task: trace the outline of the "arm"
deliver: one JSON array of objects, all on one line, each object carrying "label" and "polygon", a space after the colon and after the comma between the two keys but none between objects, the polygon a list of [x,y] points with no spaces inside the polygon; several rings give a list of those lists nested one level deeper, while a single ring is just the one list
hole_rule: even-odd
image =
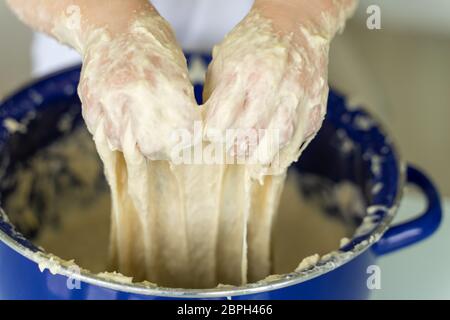
[{"label": "arm", "polygon": [[346,21],[353,13],[357,6],[358,0],[262,0],[255,0],[254,9],[258,11],[267,18],[272,19],[274,24],[274,28],[288,33],[300,26],[323,35],[329,39],[333,38],[335,34],[343,29]]},{"label": "arm", "polygon": [[78,91],[83,107],[83,116],[88,128],[93,135],[100,134],[105,136],[110,149],[123,151],[125,146],[136,145],[140,152],[149,158],[155,160],[170,159],[173,145],[178,143],[172,139],[172,134],[177,128],[192,131],[194,121],[200,120],[200,112],[196,106],[193,89],[189,79],[185,57],[170,26],[146,0],[9,0],[8,3],[21,20],[32,27],[48,34],[76,49],[83,57],[83,66]]},{"label": "arm", "polygon": [[154,7],[146,0],[94,0],[7,0],[7,2],[13,12],[18,16],[20,20],[34,29],[43,32],[76,49],[81,53],[83,50],[91,32],[99,28],[103,29],[113,36],[127,31],[129,27],[139,16],[150,15],[156,13]]}]

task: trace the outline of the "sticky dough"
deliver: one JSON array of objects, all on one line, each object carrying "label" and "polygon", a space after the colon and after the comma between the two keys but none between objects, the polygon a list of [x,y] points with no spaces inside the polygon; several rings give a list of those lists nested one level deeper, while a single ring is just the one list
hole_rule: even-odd
[{"label": "sticky dough", "polygon": [[[95,125],[89,126],[94,138],[98,152],[104,164],[106,176],[111,188],[112,202],[112,217],[110,247],[111,267],[126,275],[131,275],[137,280],[147,280],[162,286],[198,288],[214,287],[218,284],[239,285],[263,279],[271,274],[271,233],[286,175],[286,170],[292,160],[283,162],[283,167],[274,175],[261,175],[262,169],[255,173],[255,165],[217,164],[174,165],[170,160],[153,160],[143,155],[136,141],[136,130],[128,123],[121,129],[122,149],[113,148],[109,140],[107,119],[100,117]],[[282,155],[284,159],[296,159],[299,155],[299,147],[287,144]],[[300,128],[297,135],[305,134],[305,128]],[[170,106],[170,96],[167,101],[166,109]],[[114,101],[104,96],[104,101]],[[299,144],[297,136],[293,144]],[[296,119],[301,122],[307,119]],[[95,80],[94,73],[91,80]]]},{"label": "sticky dough", "polygon": [[147,159],[135,148],[127,148],[122,152],[109,150],[103,131],[99,130],[95,136],[96,146],[105,166],[105,172],[111,188],[112,200],[111,263],[122,273],[162,285],[200,288],[215,286],[220,283],[237,285],[265,277],[270,274],[270,238],[272,221],[277,208],[284,181],[284,175],[265,177],[263,186],[248,175],[246,165],[172,165],[167,161],[152,161]]}]

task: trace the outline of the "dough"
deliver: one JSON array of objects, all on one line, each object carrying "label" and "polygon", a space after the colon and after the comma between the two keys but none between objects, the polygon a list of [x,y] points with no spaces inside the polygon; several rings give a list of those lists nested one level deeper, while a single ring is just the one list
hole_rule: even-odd
[{"label": "dough", "polygon": [[276,212],[286,175],[268,176],[264,178],[263,184],[251,178],[246,165],[208,165],[204,164],[174,165],[167,161],[150,161],[134,147],[126,149],[122,152],[109,150],[103,130],[98,130],[95,135],[97,150],[104,163],[106,176],[111,187],[112,203],[112,219],[110,252],[112,265],[123,274],[132,275],[137,279],[150,281],[164,286],[198,288],[215,287],[218,283],[237,285],[265,278],[271,273],[270,252],[270,240],[272,221]]},{"label": "dough", "polygon": [[[131,28],[131,33],[136,39],[149,41],[148,49],[163,62],[170,61],[165,70],[147,63],[147,57],[136,54],[147,52],[139,47],[140,42],[121,42],[114,46],[103,37],[97,38],[106,45],[109,59],[124,53],[131,53],[133,69],[124,74],[152,74],[153,83],[125,81],[116,89],[103,86],[118,74],[103,56],[102,46],[96,43],[92,55],[84,65],[82,78],[83,115],[96,143],[97,150],[104,164],[106,176],[111,188],[112,208],[110,251],[111,267],[138,280],[147,280],[163,286],[194,288],[214,287],[218,284],[239,285],[263,279],[271,274],[271,233],[288,167],[300,154],[314,135],[307,125],[311,116],[309,110],[319,103],[325,108],[326,92],[310,101],[309,95],[301,99],[308,100],[307,108],[302,104],[298,106],[300,111],[284,112],[281,118],[271,115],[267,118],[279,120],[267,127],[253,121],[254,113],[243,117],[235,129],[244,130],[259,129],[278,130],[279,136],[288,136],[281,144],[267,146],[270,150],[261,161],[255,157],[264,153],[263,148],[271,135],[267,132],[261,137],[257,146],[258,153],[249,153],[250,160],[239,164],[228,164],[224,158],[214,164],[176,164],[172,154],[174,142],[171,136],[178,127],[190,130],[190,123],[199,122],[205,141],[185,145],[185,149],[199,147],[204,151],[212,145],[221,145],[218,149],[230,151],[223,138],[211,141],[209,134],[216,129],[206,117],[210,106],[194,107],[186,97],[178,99],[173,88],[184,88],[187,93],[184,69],[185,63],[183,54],[171,48],[176,53],[167,58],[167,34],[157,31],[159,26],[154,20],[145,20]],[[267,37],[275,42],[275,51],[286,52],[289,45],[288,38],[277,42],[268,22],[257,15],[250,22],[262,30],[256,37],[265,45]],[[298,122],[294,137],[284,131],[291,125],[288,119]],[[163,72],[178,71],[183,77],[166,78]],[[269,55],[270,62],[278,66],[280,55]],[[237,138],[233,150],[242,154],[241,142]],[[219,134],[229,134],[221,126],[217,126]],[[160,42],[151,42],[155,34],[160,36]],[[228,104],[234,101],[231,95],[224,98]],[[91,104],[93,97],[99,98],[100,104]],[[321,123],[324,113],[323,109],[316,122]],[[269,86],[268,91],[275,91],[277,86]],[[271,101],[273,108],[282,102]],[[275,160],[281,153],[281,165]],[[256,36],[253,32],[243,37]],[[92,94],[93,88],[99,92]],[[237,34],[229,37],[242,37]]]},{"label": "dough", "polygon": [[[108,265],[107,256],[110,229],[111,199],[109,189],[101,170],[102,166],[89,133],[85,129],[81,128],[69,136],[42,150],[26,164],[20,167],[15,177],[18,181],[13,193],[5,199],[5,209],[14,224],[37,244],[50,253],[68,261],[75,260],[76,264],[95,273],[113,272],[118,270]],[[279,208],[272,225],[272,232],[264,233],[261,242],[267,241],[266,237],[272,233],[270,250],[264,247],[270,255],[270,274],[282,274],[294,271],[304,261],[303,265],[311,265],[305,257],[323,255],[339,248],[340,239],[350,236],[353,232],[352,223],[344,223],[346,216],[333,216],[323,213],[327,207],[338,208],[341,213],[364,212],[364,207],[354,206],[361,198],[355,187],[344,184],[335,185],[313,176],[307,175],[300,176],[294,171],[290,171],[281,198]],[[226,239],[221,238],[224,244],[220,249],[223,254],[221,260],[217,262],[217,272],[223,277],[227,275],[227,262],[224,255],[232,256],[234,250],[228,250]],[[317,192],[318,197],[305,197],[302,190],[318,190],[317,185],[324,186],[319,189],[326,192]],[[350,198],[343,195],[343,191],[350,189],[355,191]],[[253,231],[248,227],[248,239],[255,239],[250,235]],[[264,224],[264,219],[256,220],[252,220]],[[251,263],[247,274],[252,274]],[[248,257],[251,262],[252,256],[250,250]],[[236,235],[243,230],[235,229]],[[256,265],[255,272],[262,270]],[[132,278],[134,273],[124,275]],[[133,277],[135,282],[143,279]],[[254,277],[263,278],[262,273]],[[233,231],[223,229],[222,233]],[[348,198],[351,202],[341,201]],[[33,239],[33,234],[37,234],[37,238]],[[239,250],[239,243],[234,247]],[[261,213],[255,209],[254,213]]]}]

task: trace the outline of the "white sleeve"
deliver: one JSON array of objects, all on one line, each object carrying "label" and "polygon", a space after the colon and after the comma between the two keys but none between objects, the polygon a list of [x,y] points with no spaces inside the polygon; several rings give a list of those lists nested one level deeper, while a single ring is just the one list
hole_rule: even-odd
[{"label": "white sleeve", "polygon": [[80,55],[74,50],[59,43],[55,40],[46,35],[39,33],[35,33],[33,37],[31,49],[32,67],[32,75],[36,78],[61,69],[81,62]]},{"label": "white sleeve", "polygon": [[251,8],[254,0],[152,0],[152,2],[163,17],[167,19],[173,27],[180,43],[183,48],[189,50],[210,51],[214,46],[220,42],[229,31],[244,18]]}]

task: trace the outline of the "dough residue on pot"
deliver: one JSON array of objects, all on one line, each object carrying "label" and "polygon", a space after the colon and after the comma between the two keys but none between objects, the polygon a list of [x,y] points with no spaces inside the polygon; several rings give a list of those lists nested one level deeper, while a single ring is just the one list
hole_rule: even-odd
[{"label": "dough residue on pot", "polygon": [[[30,162],[16,173],[17,184],[14,192],[6,199],[5,208],[16,225],[24,232],[37,235],[35,243],[55,255],[67,261],[73,260],[81,268],[96,273],[100,273],[103,278],[127,283],[148,280],[148,284],[153,283],[164,285],[145,277],[138,277],[132,272],[123,272],[108,263],[108,249],[110,241],[110,217],[111,199],[101,170],[102,166],[96,153],[95,147],[88,132],[81,127],[65,138],[37,154]],[[285,187],[280,196],[280,205],[274,218],[270,223],[262,221],[269,230],[271,242],[267,236],[262,241],[270,266],[255,281],[263,279],[270,274],[283,274],[291,272],[300,266],[304,268],[313,267],[318,259],[307,258],[317,254],[321,256],[339,249],[339,240],[352,235],[353,228],[341,218],[330,216],[325,213],[324,204],[341,206],[343,212],[351,211],[347,199],[351,189],[348,184],[337,185],[330,193],[316,199],[303,196],[301,183],[312,179],[292,171],[288,176]],[[205,184],[208,177],[202,177],[198,172],[199,168],[192,167],[192,176],[185,178],[198,179],[190,186],[210,196],[213,187],[218,188],[217,184]],[[223,254],[233,255],[241,249],[243,239],[235,236],[238,241],[228,241],[224,238]],[[236,181],[238,175],[237,168],[222,168],[216,175],[232,184]],[[163,199],[174,200],[169,194],[162,192],[168,188],[161,180],[159,187],[154,187]],[[58,262],[41,258],[42,266],[54,270]],[[201,252],[214,252],[214,246],[202,239]],[[226,229],[217,231],[224,237],[234,232],[239,235],[242,229]],[[224,204],[229,213],[243,204],[229,202]],[[235,215],[236,219],[234,226],[244,228],[243,216]],[[172,174],[175,180],[181,170],[166,168],[168,174]],[[212,288],[221,283],[229,285],[234,283],[222,281],[214,283],[210,279]],[[207,255],[198,255],[198,263],[206,262]],[[248,201],[240,188],[242,202]],[[256,210],[254,214],[265,214],[270,216],[267,212]],[[157,236],[163,236],[167,229],[161,229]],[[240,271],[240,261],[236,261],[236,270]],[[268,188],[257,183],[253,188]],[[138,233],[133,238],[143,241]],[[183,257],[174,257],[177,264]],[[170,252],[166,259],[172,258],[174,253]],[[179,230],[174,230],[174,234],[180,234]]]}]

